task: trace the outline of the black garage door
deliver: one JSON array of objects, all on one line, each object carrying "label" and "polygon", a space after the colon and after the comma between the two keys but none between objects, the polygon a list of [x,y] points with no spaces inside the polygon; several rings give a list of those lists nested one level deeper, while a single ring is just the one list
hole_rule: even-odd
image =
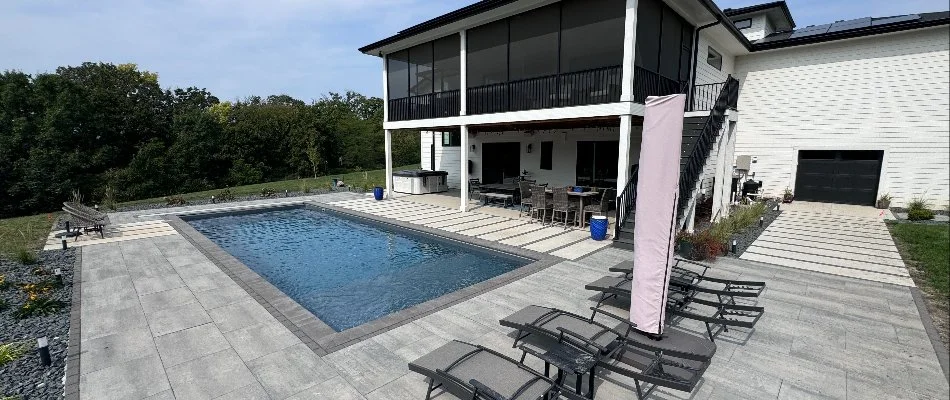
[{"label": "black garage door", "polygon": [[799,154],[795,191],[795,200],[865,205],[874,205],[880,176],[883,151],[846,151],[824,150],[801,150]]}]

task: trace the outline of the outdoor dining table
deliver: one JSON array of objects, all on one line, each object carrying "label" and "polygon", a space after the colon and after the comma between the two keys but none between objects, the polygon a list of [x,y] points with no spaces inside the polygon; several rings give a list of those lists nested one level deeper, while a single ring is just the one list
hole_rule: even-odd
[{"label": "outdoor dining table", "polygon": [[[584,203],[586,198],[596,196],[600,194],[598,191],[576,192],[572,191],[568,191],[568,196],[576,197],[578,200],[578,211],[574,214],[576,214],[575,222],[575,226],[580,227],[582,222],[582,216],[584,207]],[[554,192],[550,188],[546,189],[546,193],[551,194]]]}]

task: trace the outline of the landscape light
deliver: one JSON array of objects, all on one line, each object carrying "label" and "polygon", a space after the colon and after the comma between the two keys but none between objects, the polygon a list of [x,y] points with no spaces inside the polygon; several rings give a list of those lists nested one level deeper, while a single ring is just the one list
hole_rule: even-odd
[{"label": "landscape light", "polygon": [[51,358],[48,346],[48,342],[47,337],[42,337],[37,339],[38,352],[40,356],[41,363],[45,366],[51,366]]},{"label": "landscape light", "polygon": [[216,203],[215,198],[215,197],[213,194],[211,197],[211,203],[214,204]]},{"label": "landscape light", "polygon": [[67,235],[64,235],[61,241],[62,249],[65,250],[67,249]]},{"label": "landscape light", "polygon": [[63,281],[62,270],[59,268],[55,268],[54,270],[54,274],[56,278],[59,283],[63,283]]},{"label": "landscape light", "polygon": [[764,224],[764,217],[760,217],[759,224],[759,225],[761,228]]},{"label": "landscape light", "polygon": [[737,240],[734,239],[732,242],[732,248],[731,250],[733,254],[736,254],[737,252]]}]

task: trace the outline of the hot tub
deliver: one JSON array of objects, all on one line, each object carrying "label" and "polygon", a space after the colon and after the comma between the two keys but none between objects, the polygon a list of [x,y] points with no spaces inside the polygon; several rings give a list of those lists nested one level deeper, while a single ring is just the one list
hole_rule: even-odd
[{"label": "hot tub", "polygon": [[393,191],[398,193],[413,194],[423,194],[440,192],[444,192],[448,190],[447,183],[447,171],[412,170],[404,170],[393,172]]}]

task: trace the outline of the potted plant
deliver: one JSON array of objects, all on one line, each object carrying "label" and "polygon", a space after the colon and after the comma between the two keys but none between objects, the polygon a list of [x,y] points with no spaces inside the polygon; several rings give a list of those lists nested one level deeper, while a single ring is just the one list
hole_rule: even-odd
[{"label": "potted plant", "polygon": [[373,189],[374,198],[378,201],[383,200],[384,190],[381,186],[375,186]]},{"label": "potted plant", "polygon": [[681,231],[677,233],[676,240],[676,249],[678,253],[682,256],[686,258],[691,258],[694,251],[694,247],[692,241],[692,234],[685,231]]},{"label": "potted plant", "polygon": [[787,187],[785,188],[783,195],[782,202],[785,203],[792,203],[793,199],[794,199],[794,195],[791,189]]},{"label": "potted plant", "polygon": [[885,193],[880,196],[877,200],[876,204],[876,208],[881,209],[889,209],[892,197],[888,194],[890,193]]}]

